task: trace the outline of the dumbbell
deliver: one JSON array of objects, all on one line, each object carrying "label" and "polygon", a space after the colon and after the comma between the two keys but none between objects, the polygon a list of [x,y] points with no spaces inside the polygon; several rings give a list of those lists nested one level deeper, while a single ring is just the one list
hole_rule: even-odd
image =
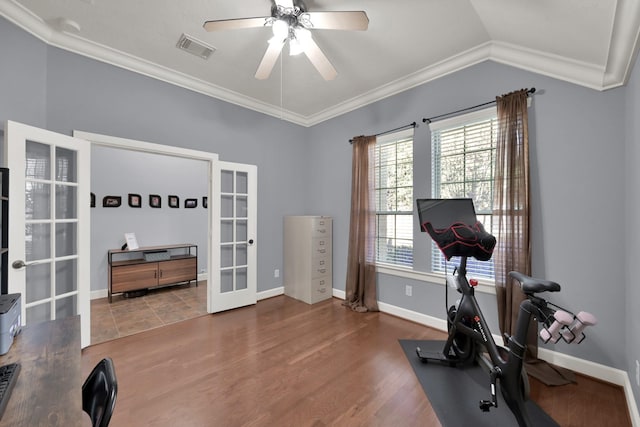
[{"label": "dumbbell", "polygon": [[597,318],[593,315],[587,312],[582,311],[578,313],[575,317],[575,321],[566,329],[562,331],[562,336],[564,340],[568,343],[572,342],[579,336],[583,336],[575,344],[579,344],[584,338],[583,330],[588,326],[591,326],[597,324]]},{"label": "dumbbell", "polygon": [[557,310],[554,314],[555,321],[551,325],[549,328],[543,328],[540,332],[540,338],[546,343],[550,341],[555,344],[559,340],[561,335],[560,330],[562,327],[570,325],[574,319],[573,315],[565,311]]}]

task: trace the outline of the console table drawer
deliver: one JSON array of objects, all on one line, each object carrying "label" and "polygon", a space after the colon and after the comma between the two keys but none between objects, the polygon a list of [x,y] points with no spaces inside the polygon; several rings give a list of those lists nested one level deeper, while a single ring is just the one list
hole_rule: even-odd
[{"label": "console table drawer", "polygon": [[162,285],[186,281],[194,280],[194,271],[197,275],[196,257],[158,262],[159,274],[158,284]]},{"label": "console table drawer", "polygon": [[157,286],[158,280],[158,267],[157,263],[144,263],[121,266],[113,266],[111,274],[111,285],[113,293],[126,292],[143,288]]}]

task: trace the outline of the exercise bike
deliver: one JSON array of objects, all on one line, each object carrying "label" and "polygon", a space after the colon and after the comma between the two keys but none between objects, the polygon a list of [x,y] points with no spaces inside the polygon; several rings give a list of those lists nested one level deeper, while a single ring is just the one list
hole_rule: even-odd
[{"label": "exercise bike", "polygon": [[528,378],[523,365],[530,320],[534,318],[543,325],[540,336],[544,342],[556,342],[561,339],[567,342],[580,343],[584,338],[584,328],[597,322],[594,316],[583,311],[575,315],[541,298],[538,294],[544,292],[558,292],[561,288],[559,284],[551,281],[536,279],[518,272],[510,272],[509,276],[517,281],[526,297],[520,305],[515,332],[511,337],[505,334],[506,348],[496,344],[474,294],[477,280],[467,280],[467,257],[472,256],[482,261],[490,260],[496,239],[486,232],[477,220],[471,199],[417,199],[422,230],[428,232],[448,260],[453,256],[460,256],[460,263],[451,275],[446,276],[447,289],[451,286],[463,295],[458,302],[448,308],[447,316],[448,336],[442,352],[428,353],[417,347],[415,352],[423,362],[437,362],[452,366],[479,363],[489,374],[491,395],[489,399],[479,401],[481,411],[487,411],[498,406],[496,391],[498,382],[505,402],[515,417],[519,426],[532,426],[525,403],[529,396]]}]

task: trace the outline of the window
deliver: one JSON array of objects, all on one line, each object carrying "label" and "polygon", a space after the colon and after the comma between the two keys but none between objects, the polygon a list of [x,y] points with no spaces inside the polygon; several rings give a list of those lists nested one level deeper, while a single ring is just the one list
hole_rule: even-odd
[{"label": "window", "polygon": [[[478,219],[490,234],[492,230],[493,190],[495,157],[497,134],[497,117],[495,107],[431,124],[432,140],[432,197],[437,198],[469,198],[473,200]],[[483,262],[468,258],[467,271],[474,277],[493,279],[493,260]],[[445,260],[438,248],[432,243],[432,272],[445,272]],[[449,266],[449,272],[454,266]]]},{"label": "window", "polygon": [[376,236],[376,262],[412,267],[413,263],[413,129],[379,137],[376,145],[374,169],[375,177]]}]

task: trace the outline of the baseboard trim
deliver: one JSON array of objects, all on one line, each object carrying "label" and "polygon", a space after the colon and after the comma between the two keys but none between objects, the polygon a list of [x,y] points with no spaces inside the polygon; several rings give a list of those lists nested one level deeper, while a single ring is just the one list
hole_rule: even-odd
[{"label": "baseboard trim", "polygon": [[95,290],[90,292],[90,299],[92,300],[97,299],[104,298],[108,297],[108,293],[107,289],[103,289],[99,290]]},{"label": "baseboard trim", "polygon": [[284,288],[282,285],[281,287],[273,288],[265,291],[261,291],[257,293],[257,299],[258,301],[278,296],[284,294]]},{"label": "baseboard trim", "polygon": [[[588,376],[613,384],[623,387],[628,407],[631,420],[634,427],[640,427],[640,417],[628,373],[625,371],[543,348],[539,348],[538,353],[539,358],[560,367],[566,368],[578,373]],[[446,320],[427,315],[379,301],[378,302],[379,311],[388,314],[433,328],[440,331],[446,331],[447,327]],[[333,289],[333,296],[340,299],[345,299],[345,292],[340,290]],[[498,343],[502,339],[499,335],[493,337]]]}]

